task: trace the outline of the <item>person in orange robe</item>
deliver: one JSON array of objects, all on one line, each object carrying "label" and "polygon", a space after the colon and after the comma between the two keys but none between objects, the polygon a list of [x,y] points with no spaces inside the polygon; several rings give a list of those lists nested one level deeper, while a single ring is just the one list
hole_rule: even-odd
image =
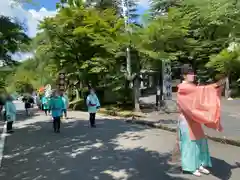
[{"label": "person in orange robe", "polygon": [[193,83],[195,77],[193,72],[189,69],[183,72],[184,81],[178,85],[178,89],[177,102],[180,113],[179,120],[178,132],[179,132],[178,136],[181,155],[181,160],[182,170],[191,173],[196,176],[201,176],[201,173],[208,174],[211,172],[206,168],[212,166],[210,155],[208,147],[208,143],[203,130],[202,126],[204,125],[207,127],[212,128],[219,131],[222,131],[222,127],[220,121],[220,100],[221,86],[224,82],[224,79],[216,83],[204,86],[197,86]]}]

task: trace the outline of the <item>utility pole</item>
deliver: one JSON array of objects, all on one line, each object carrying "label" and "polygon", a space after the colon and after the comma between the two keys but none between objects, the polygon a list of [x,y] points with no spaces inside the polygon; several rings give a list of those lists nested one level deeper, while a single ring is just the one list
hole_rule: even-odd
[{"label": "utility pole", "polygon": [[[134,74],[132,73],[131,64],[131,50],[130,45],[131,41],[129,41],[129,44],[127,48],[126,49],[126,62],[127,78],[129,82],[130,80],[130,87],[132,88],[133,92],[133,99],[135,111],[139,111],[140,110],[139,99],[139,86],[138,75],[134,73]],[[125,30],[129,35],[133,32],[132,31],[129,26],[129,4],[128,0],[122,0],[122,5],[123,15],[125,22]]]},{"label": "utility pole", "polygon": [[164,68],[164,63],[162,59],[160,62],[160,65],[158,77],[158,83],[156,89],[156,106],[157,110],[159,110],[163,108],[165,103],[164,104],[163,88],[163,84]]},{"label": "utility pole", "polygon": [[[129,22],[129,5],[128,0],[122,0],[122,6],[123,14],[125,25],[125,32],[126,30],[129,34],[130,33],[129,26],[128,28]],[[131,69],[131,58],[130,47],[127,47],[126,49],[126,53],[127,73],[128,78],[129,80],[132,74]]]}]

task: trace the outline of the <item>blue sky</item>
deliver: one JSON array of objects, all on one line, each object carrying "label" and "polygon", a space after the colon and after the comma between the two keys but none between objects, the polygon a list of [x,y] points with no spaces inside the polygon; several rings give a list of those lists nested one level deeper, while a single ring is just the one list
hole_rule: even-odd
[{"label": "blue sky", "polygon": [[[0,0],[1,2],[0,11],[0,15],[3,15],[8,16],[13,18],[17,18],[20,22],[24,22],[26,29],[26,33],[31,37],[35,37],[36,34],[38,30],[37,29],[39,22],[40,21],[44,19],[46,17],[50,17],[55,15],[56,13],[56,3],[60,0],[32,0],[38,4],[36,5],[27,4],[21,5],[16,5],[12,6],[12,0]],[[141,14],[146,10],[148,9],[149,0],[139,0],[138,12]],[[19,58],[16,54],[16,59],[23,59],[22,55],[21,53]],[[27,53],[25,58],[31,56],[31,53]]]},{"label": "blue sky", "polygon": [[46,7],[45,8],[50,11],[52,10],[55,10],[56,8],[56,3],[60,1],[58,0],[35,0],[33,1],[37,3],[37,5],[34,5],[34,6],[30,4],[28,4],[24,5],[24,8],[27,9],[33,9],[38,10],[42,8],[42,7]]},{"label": "blue sky", "polygon": [[[42,7],[44,7],[49,10],[55,10],[56,8],[56,3],[60,1],[61,0],[37,0],[33,1],[37,3],[38,4],[34,6],[29,4],[24,5],[24,8],[29,9],[35,9],[37,10],[41,8]],[[140,3],[139,8],[139,12],[142,12],[147,9],[148,4],[148,0],[140,0],[139,5]]]},{"label": "blue sky", "polygon": [[[22,7],[21,5],[17,6],[16,5],[13,7],[11,6],[12,0],[1,0],[0,13],[1,14],[12,17],[16,17],[22,22],[24,22],[27,28],[27,32],[30,37],[34,37],[36,34],[38,25],[40,20],[42,20],[46,17],[53,16],[56,14],[56,3],[60,1],[61,0],[34,0],[32,1],[36,3],[36,5],[28,4],[24,4]],[[147,9],[149,0],[139,0],[138,13],[141,14]]]}]

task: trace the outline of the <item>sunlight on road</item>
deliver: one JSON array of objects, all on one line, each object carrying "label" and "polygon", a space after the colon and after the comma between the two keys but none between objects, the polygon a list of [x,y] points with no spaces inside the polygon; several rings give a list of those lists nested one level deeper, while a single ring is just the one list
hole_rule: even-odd
[{"label": "sunlight on road", "polygon": [[129,179],[131,175],[127,173],[128,172],[124,169],[122,169],[117,171],[111,170],[106,170],[102,172],[102,173],[110,175],[114,180],[127,180]]},{"label": "sunlight on road", "polygon": [[103,143],[97,143],[90,145],[86,145],[82,147],[76,148],[78,149],[73,149],[71,153],[67,152],[66,155],[70,156],[72,158],[76,158],[78,154],[79,155],[85,153],[86,151],[99,148],[103,146]]}]

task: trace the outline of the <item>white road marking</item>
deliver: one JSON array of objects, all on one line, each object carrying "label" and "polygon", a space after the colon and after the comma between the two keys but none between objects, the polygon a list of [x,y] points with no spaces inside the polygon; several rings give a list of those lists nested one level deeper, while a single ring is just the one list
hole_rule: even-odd
[{"label": "white road marking", "polygon": [[5,142],[5,139],[7,135],[6,132],[7,125],[7,121],[6,121],[3,127],[2,133],[0,139],[0,169],[2,165],[3,154]]}]

